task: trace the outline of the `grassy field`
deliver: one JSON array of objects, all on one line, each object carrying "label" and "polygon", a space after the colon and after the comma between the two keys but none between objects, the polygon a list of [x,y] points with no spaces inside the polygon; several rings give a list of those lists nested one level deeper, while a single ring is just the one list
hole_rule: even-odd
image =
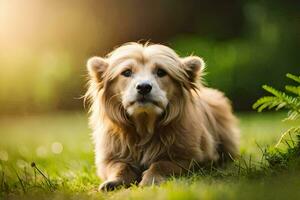
[{"label": "grassy field", "polygon": [[[246,113],[239,114],[241,131],[241,158],[234,164],[221,169],[212,168],[177,179],[173,178],[164,185],[141,188],[134,186],[128,189],[121,189],[117,191],[108,193],[97,193],[97,187],[101,181],[95,175],[95,167],[93,163],[93,146],[87,125],[87,116],[82,113],[58,113],[60,114],[40,115],[21,117],[0,117],[0,199],[67,199],[139,199],[282,199],[300,199],[300,173],[297,169],[274,174],[263,169],[265,165],[262,159],[262,148],[275,144],[279,138],[281,133],[294,124],[290,122],[282,122],[283,114],[270,113],[266,114]],[[30,166],[33,161],[35,166]]]}]

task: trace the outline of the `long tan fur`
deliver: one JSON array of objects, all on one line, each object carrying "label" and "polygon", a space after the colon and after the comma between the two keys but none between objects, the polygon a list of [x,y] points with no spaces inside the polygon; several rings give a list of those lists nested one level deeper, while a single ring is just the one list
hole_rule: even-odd
[{"label": "long tan fur", "polygon": [[[104,182],[99,188],[103,190],[109,190],[121,185],[127,186],[135,182],[142,186],[163,182],[169,175],[179,175],[187,171],[196,164],[200,165],[212,161],[217,162],[225,156],[233,158],[238,155],[239,131],[229,102],[221,92],[203,86],[200,81],[204,66],[203,60],[196,56],[181,58],[171,49],[162,45],[144,45],[136,43],[129,43],[118,48],[104,58],[96,57],[90,59],[87,64],[90,77],[89,86],[86,96],[91,101],[90,116],[90,125],[93,130],[93,137],[95,144],[96,163],[98,174]],[[155,63],[167,71],[168,77],[161,79],[156,78],[162,94],[166,94],[167,104],[162,103],[152,107],[161,111],[148,110],[137,115],[130,115],[124,103],[124,91],[130,84],[130,79],[123,79],[120,74],[126,64],[139,70],[149,63]]]}]

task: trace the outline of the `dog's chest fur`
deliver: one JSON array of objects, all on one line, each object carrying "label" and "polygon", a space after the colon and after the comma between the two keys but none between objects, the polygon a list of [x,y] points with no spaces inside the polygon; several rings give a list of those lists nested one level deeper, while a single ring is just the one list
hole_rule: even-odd
[{"label": "dog's chest fur", "polygon": [[[147,168],[152,163],[159,160],[165,160],[197,158],[201,158],[201,152],[197,138],[184,137],[186,130],[182,130],[177,126],[176,131],[171,127],[167,127],[153,130],[155,131],[151,133],[143,132],[145,133],[138,133],[135,129],[122,131],[113,129],[99,130],[100,135],[102,135],[101,140],[99,147],[102,153],[102,161],[119,160],[130,164],[138,168]],[[181,135],[174,134],[179,131]]]},{"label": "dog's chest fur", "polygon": [[163,138],[161,138],[158,132],[152,133],[148,133],[144,132],[143,134],[139,133],[134,133],[134,135],[128,135],[131,133],[124,133],[120,138],[120,135],[115,137],[111,137],[113,143],[119,143],[119,145],[115,145],[114,149],[111,149],[111,153],[113,153],[121,160],[132,163],[134,165],[144,166],[146,167],[157,160],[157,159],[168,158],[168,150],[171,148],[172,144],[164,143],[162,142]]}]

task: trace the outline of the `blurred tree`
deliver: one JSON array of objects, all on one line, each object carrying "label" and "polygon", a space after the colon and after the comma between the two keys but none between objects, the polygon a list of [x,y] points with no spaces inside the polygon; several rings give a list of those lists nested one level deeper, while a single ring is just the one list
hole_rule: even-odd
[{"label": "blurred tree", "polygon": [[134,41],[151,41],[169,45],[174,48],[182,55],[194,53],[204,57],[208,64],[208,72],[207,79],[210,85],[224,90],[232,99],[237,109],[249,109],[254,100],[261,96],[260,84],[269,83],[276,87],[282,80],[282,74],[299,71],[298,60],[300,43],[299,8],[299,1],[293,0],[282,1],[276,0],[271,2],[260,0],[247,1],[229,0],[225,1],[219,0],[153,0],[149,1],[131,0],[103,0],[71,1],[29,0],[25,1],[11,0],[1,0],[0,5],[0,106],[0,113],[12,113],[50,111],[82,108],[82,102],[77,98],[84,94],[85,76],[85,63],[88,57],[95,55],[103,56],[117,46],[125,42]]}]

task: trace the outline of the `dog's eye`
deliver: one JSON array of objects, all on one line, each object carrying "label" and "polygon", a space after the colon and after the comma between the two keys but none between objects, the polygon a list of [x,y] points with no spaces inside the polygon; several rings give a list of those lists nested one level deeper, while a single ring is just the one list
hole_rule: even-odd
[{"label": "dog's eye", "polygon": [[120,74],[126,77],[130,77],[132,75],[132,71],[129,69],[128,69],[124,71]]},{"label": "dog's eye", "polygon": [[167,73],[166,71],[162,69],[158,69],[157,72],[156,72],[158,77],[162,77],[168,74]]}]

